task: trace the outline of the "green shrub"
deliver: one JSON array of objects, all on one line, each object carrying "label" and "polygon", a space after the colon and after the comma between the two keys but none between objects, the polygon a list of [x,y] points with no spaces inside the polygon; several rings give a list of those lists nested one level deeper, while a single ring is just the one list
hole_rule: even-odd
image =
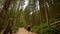
[{"label": "green shrub", "polygon": [[54,34],[56,32],[55,29],[51,28],[44,28],[46,29],[41,29],[39,33],[42,34]]}]

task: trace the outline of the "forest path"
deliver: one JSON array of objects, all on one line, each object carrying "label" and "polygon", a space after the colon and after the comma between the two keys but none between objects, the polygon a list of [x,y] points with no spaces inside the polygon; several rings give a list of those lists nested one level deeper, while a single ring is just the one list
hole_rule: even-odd
[{"label": "forest path", "polygon": [[30,32],[29,33],[26,29],[22,28],[19,28],[17,32],[14,34],[35,34],[37,33]]}]

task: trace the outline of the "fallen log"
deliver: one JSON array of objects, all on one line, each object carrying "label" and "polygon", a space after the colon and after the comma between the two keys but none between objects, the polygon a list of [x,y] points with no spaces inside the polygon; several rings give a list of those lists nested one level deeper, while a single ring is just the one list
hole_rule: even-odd
[{"label": "fallen log", "polygon": [[[58,21],[57,21],[53,23],[50,24],[50,26],[52,26],[56,24],[60,24],[60,20]],[[43,29],[46,28],[48,28],[48,26],[44,26],[46,27],[43,27]]]}]

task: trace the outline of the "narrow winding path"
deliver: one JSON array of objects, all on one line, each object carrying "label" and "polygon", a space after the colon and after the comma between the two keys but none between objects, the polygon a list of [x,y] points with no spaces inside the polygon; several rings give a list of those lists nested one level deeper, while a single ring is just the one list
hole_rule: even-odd
[{"label": "narrow winding path", "polygon": [[35,34],[37,33],[30,32],[29,33],[26,29],[22,28],[19,28],[17,32],[14,34]]}]

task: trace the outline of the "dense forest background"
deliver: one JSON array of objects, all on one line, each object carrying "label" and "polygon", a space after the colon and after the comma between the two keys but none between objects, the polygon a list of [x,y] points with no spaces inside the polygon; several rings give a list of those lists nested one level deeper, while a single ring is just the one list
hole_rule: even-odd
[{"label": "dense forest background", "polygon": [[14,25],[10,28],[12,28],[12,32],[14,32],[16,29],[17,28],[21,26],[23,23],[24,25],[24,27],[27,28],[27,24],[30,23],[31,25],[31,31],[34,32],[38,33],[39,34],[56,34],[54,33],[60,34],[60,0],[0,0],[0,32],[5,29],[6,29],[8,25],[8,22],[9,18],[12,18],[13,24]]}]

